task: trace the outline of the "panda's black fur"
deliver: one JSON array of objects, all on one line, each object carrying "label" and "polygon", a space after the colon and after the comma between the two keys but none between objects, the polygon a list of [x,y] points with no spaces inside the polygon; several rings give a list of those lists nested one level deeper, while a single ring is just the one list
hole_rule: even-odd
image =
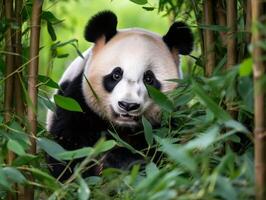
[{"label": "panda's black fur", "polygon": [[[83,111],[84,112],[72,112],[59,107],[57,107],[54,113],[49,120],[51,123],[49,131],[58,143],[67,150],[74,150],[80,148],[94,145],[101,137],[105,137],[107,139],[113,139],[108,130],[113,131],[113,126],[105,119],[104,119],[92,110],[87,104],[82,89],[82,81],[84,74],[84,69],[71,80],[65,80],[60,83],[60,90],[58,90],[57,94],[75,99],[80,105]],[[107,43],[117,33],[116,29],[117,21],[116,17],[111,11],[104,11],[91,18],[85,29],[85,39],[91,42],[95,42],[100,37],[105,36],[105,42]],[[163,40],[170,49],[177,48],[180,54],[189,54],[193,45],[193,40],[191,32],[185,24],[181,22],[172,24],[167,34],[163,38]],[[117,147],[107,153],[104,157],[103,168],[112,167],[126,169],[133,163],[138,162],[143,162],[143,158],[136,154],[134,154],[125,148]],[[141,126],[131,127],[121,127],[117,126],[116,130],[121,138],[136,149],[141,150],[147,147],[144,134],[134,134],[143,130]],[[60,162],[49,156],[47,156],[48,163],[52,173],[56,178],[62,173],[65,168],[67,163]],[[74,166],[81,161],[76,159],[66,171],[60,179],[61,180],[67,179],[73,172]],[[85,176],[92,175],[99,175],[99,167],[95,166],[84,173]],[[104,87],[110,93],[115,86],[114,84],[106,83]],[[157,80],[155,87],[160,89],[161,83]],[[160,124],[154,124],[155,129]],[[103,80],[103,85],[105,84]]]}]

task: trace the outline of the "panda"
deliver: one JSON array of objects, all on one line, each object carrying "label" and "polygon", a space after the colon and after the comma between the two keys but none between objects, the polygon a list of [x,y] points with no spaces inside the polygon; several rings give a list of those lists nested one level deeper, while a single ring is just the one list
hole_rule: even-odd
[{"label": "panda", "polygon": [[[72,112],[56,106],[55,112],[48,111],[47,120],[47,130],[60,145],[67,150],[73,150],[84,147],[92,146],[102,137],[113,139],[108,130],[115,130],[119,137],[136,149],[141,150],[145,149],[147,145],[143,134],[135,134],[144,130],[141,121],[142,116],[149,120],[153,127],[155,128],[160,126],[160,109],[152,100],[149,96],[146,85],[150,85],[163,92],[169,91],[176,88],[178,84],[166,80],[182,78],[182,74],[180,68],[180,55],[187,55],[192,51],[193,43],[193,37],[190,29],[184,22],[176,22],[171,25],[168,31],[163,37],[155,33],[138,28],[134,28],[117,30],[117,17],[112,11],[102,11],[91,18],[88,22],[85,28],[85,39],[95,44],[83,53],[83,58],[79,57],[74,60],[67,69],[59,82],[60,88],[57,92],[57,94],[75,99],[80,105],[84,112]],[[102,170],[109,167],[123,169],[128,169],[134,163],[143,161],[140,155],[137,155],[125,148],[117,147],[105,154],[102,160],[101,167],[98,165],[87,170],[84,174],[86,176],[99,175]],[[60,176],[60,180],[65,180],[71,175],[75,166],[81,160],[76,160],[71,164],[69,169],[66,170],[66,164],[58,161],[51,157],[47,156],[48,165],[53,175],[57,178],[64,171],[63,176]]]}]

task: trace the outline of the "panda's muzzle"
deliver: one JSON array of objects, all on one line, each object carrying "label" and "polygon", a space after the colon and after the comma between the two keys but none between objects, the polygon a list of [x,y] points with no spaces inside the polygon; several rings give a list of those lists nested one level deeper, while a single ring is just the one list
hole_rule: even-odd
[{"label": "panda's muzzle", "polygon": [[119,101],[118,103],[119,107],[127,112],[138,110],[140,108],[140,104],[136,103],[130,103],[123,101]]}]

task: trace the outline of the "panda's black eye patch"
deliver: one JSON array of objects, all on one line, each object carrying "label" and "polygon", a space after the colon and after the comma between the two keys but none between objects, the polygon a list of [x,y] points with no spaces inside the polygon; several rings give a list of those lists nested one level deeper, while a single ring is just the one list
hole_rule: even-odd
[{"label": "panda's black eye patch", "polygon": [[143,78],[144,85],[145,84],[150,85],[158,89],[162,88],[161,87],[161,82],[160,84],[159,80],[157,80],[154,74],[151,70],[149,70],[145,72]]},{"label": "panda's black eye patch", "polygon": [[123,74],[123,70],[119,67],[117,67],[113,69],[111,73],[103,77],[103,85],[105,89],[107,92],[111,92],[117,84],[122,78]]}]

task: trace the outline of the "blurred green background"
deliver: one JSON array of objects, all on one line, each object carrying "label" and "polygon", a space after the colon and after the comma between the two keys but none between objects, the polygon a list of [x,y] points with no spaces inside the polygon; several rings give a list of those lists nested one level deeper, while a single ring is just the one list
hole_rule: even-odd
[{"label": "blurred green background", "polygon": [[[144,10],[141,6],[127,0],[69,0],[64,2],[60,1],[46,1],[43,8],[46,11],[51,11],[59,20],[63,20],[62,22],[53,26],[57,37],[57,41],[52,41],[47,29],[47,24],[43,21],[41,35],[41,45],[42,49],[40,53],[40,74],[46,75],[50,76],[53,80],[58,81],[66,68],[74,58],[78,56],[77,52],[73,46],[69,45],[57,49],[58,54],[69,54],[68,57],[52,59],[50,48],[52,44],[59,41],[64,42],[74,39],[78,39],[78,49],[82,52],[92,45],[92,43],[88,43],[83,36],[84,27],[91,16],[102,10],[106,10],[107,9],[113,11],[118,16],[118,28],[120,29],[134,27],[140,27],[164,35],[167,31],[170,24],[168,18],[163,16],[164,12],[158,13],[158,10],[148,11]],[[149,6],[153,6],[157,2],[149,1]]]}]

